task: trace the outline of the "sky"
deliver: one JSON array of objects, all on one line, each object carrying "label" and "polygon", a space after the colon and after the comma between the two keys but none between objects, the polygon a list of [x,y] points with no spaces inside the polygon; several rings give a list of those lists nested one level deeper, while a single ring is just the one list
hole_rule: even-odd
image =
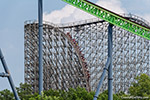
[{"label": "sky", "polygon": [[[0,48],[1,48],[7,64],[14,82],[15,86],[19,86],[20,82],[24,83],[24,22],[27,20],[33,20],[38,18],[38,0],[2,0],[0,4]],[[76,8],[71,6],[60,0],[43,0],[43,6],[44,12],[43,16],[45,21],[48,21],[56,24],[61,23],[66,23],[94,18],[96,18],[95,17],[84,12]],[[126,13],[131,13],[135,15],[137,15],[145,19],[149,22],[150,22],[150,0],[88,0],[90,1],[104,7],[105,8],[110,10],[119,14]],[[9,84],[7,78],[4,78],[0,77],[0,90],[7,89],[11,89]],[[0,72],[4,72],[2,64],[0,62]]]}]

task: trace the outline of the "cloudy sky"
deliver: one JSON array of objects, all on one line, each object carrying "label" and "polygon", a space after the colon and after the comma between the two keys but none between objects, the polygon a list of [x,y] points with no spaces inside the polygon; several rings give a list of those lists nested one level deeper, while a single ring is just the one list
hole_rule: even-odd
[{"label": "cloudy sky", "polygon": [[[8,66],[14,81],[15,85],[18,86],[20,82],[24,82],[24,22],[27,20],[32,20],[37,19],[37,8],[38,0],[2,0],[0,4],[0,10],[1,14],[0,17],[0,47],[2,50],[6,60]],[[93,16],[92,16],[80,10],[69,5],[68,5],[60,0],[43,0],[44,2],[44,20],[47,21],[55,23],[65,23],[93,18],[95,17]],[[119,14],[122,13],[131,13],[139,16],[145,19],[150,22],[150,0],[90,0],[90,1],[95,3]],[[0,90],[6,89],[10,89],[10,87],[6,78],[1,78],[0,76]],[[2,66],[0,62],[0,72],[4,71]]]}]

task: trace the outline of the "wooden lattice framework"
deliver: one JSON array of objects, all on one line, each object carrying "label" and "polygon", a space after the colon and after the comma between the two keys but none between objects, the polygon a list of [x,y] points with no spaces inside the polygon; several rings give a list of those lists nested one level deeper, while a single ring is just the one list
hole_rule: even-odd
[{"label": "wooden lattice framework", "polygon": [[[67,24],[59,25],[55,25],[51,23],[44,23],[43,46],[43,51],[44,81],[43,79],[44,85],[44,90],[53,89],[59,89],[68,90],[69,87],[75,88],[79,86],[84,87],[89,91],[94,90],[95,91],[100,78],[107,59],[107,34],[108,30],[107,29],[108,23],[102,20],[96,19],[90,19],[92,20],[87,20],[79,22]],[[150,42],[145,39],[135,35],[118,27],[114,26],[113,29],[113,45],[114,43],[113,50],[114,50],[113,55],[113,79],[114,89],[113,87],[114,92],[122,91],[127,92],[129,87],[134,80],[136,76],[142,73],[145,73],[149,75],[150,69]],[[37,37],[38,31],[38,25],[36,21],[27,21],[25,24],[25,82],[31,84],[34,92],[38,92],[38,35]],[[126,17],[133,21],[135,21],[148,27],[149,27],[149,23],[142,19],[134,15],[126,15]],[[105,80],[102,87],[102,91],[107,89],[107,78]]]}]

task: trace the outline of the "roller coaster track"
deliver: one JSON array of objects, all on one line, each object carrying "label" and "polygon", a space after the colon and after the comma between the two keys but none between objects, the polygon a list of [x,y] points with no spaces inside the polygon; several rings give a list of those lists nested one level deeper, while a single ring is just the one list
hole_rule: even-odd
[{"label": "roller coaster track", "polygon": [[[99,79],[101,78],[101,74],[105,64],[107,56],[107,33],[108,33],[107,29],[108,23],[103,20],[95,18],[95,19],[84,20],[82,21],[57,25],[50,22],[44,22],[43,26],[44,32],[43,39],[44,37],[43,44],[43,51],[44,55],[43,59],[44,69],[44,90],[53,89],[57,89],[68,90],[68,88],[74,88],[78,86],[85,87],[88,91],[87,86],[87,77],[85,80],[85,75],[86,75],[83,71],[83,65],[82,67],[81,62],[77,53],[78,51],[74,49],[78,47],[73,46],[71,42],[67,36],[68,31],[72,38],[76,40],[82,52],[86,56],[84,56],[88,65],[88,69],[90,74],[90,80],[89,82],[91,91],[95,91],[98,84]],[[114,26],[113,29],[113,39],[114,46],[113,50],[116,50],[113,54],[113,59],[114,57],[113,63],[114,67],[113,72],[114,70],[113,78],[114,76],[114,87],[113,92],[118,93],[120,91],[128,92],[128,89],[136,76],[140,75],[140,73],[145,73],[149,76],[150,67],[149,69],[150,55],[150,41],[146,39],[139,36],[133,34],[121,28]],[[38,36],[37,31],[38,33],[38,25],[36,20],[30,20],[25,22],[25,78],[25,82],[32,85],[33,91],[36,92],[38,91],[38,56],[37,50],[38,41],[37,43]],[[126,14],[122,16],[144,25],[150,28],[150,24],[141,18],[137,16],[133,15],[126,15]],[[107,90],[107,77],[104,81],[101,91]]]},{"label": "roller coaster track", "polygon": [[84,56],[84,55],[80,49],[80,48],[76,40],[72,38],[72,37],[69,33],[69,32],[66,34],[57,27],[56,29],[61,32],[64,37],[67,38],[67,39],[71,44],[74,48],[77,55],[79,59],[79,61],[82,67],[85,79],[86,79],[87,90],[90,91],[91,91],[90,85],[89,81],[90,77],[88,66],[88,65]]},{"label": "roller coaster track", "polygon": [[[50,60],[44,59],[43,58],[44,64],[42,65],[47,66],[51,66],[51,69],[47,68],[44,67],[46,79],[44,79],[44,88],[45,90],[49,88],[46,87],[46,84],[54,89],[62,89],[66,90],[69,88],[66,86],[72,87],[72,85],[74,85],[73,87],[81,86],[82,87],[86,87],[87,92],[88,91],[91,91],[90,82],[90,76],[87,63],[83,53],[81,52],[80,48],[75,39],[73,39],[69,33],[65,32],[64,32],[58,27],[54,25],[48,24],[50,25],[44,24],[44,29],[47,28],[48,28],[54,32],[53,36],[51,36],[52,34],[52,33],[48,35],[49,39],[48,40],[44,38],[44,41],[49,43],[50,47],[48,45],[48,47],[44,44],[43,43],[44,50],[43,52],[44,58],[47,56],[53,59],[48,59]],[[29,35],[27,31],[26,31],[27,33],[25,37],[27,37],[24,39],[27,39],[28,43],[26,41],[25,46],[31,46],[29,49],[29,51],[33,52],[37,51],[33,48],[37,46],[37,42],[36,39],[33,43],[33,41],[28,41],[29,39],[28,35]],[[59,40],[58,34],[57,33],[60,33],[62,43],[63,43],[68,50],[67,52],[70,52],[67,54],[63,47],[63,50],[60,54],[59,52],[57,49],[57,48],[61,48],[57,43]],[[33,29],[31,30],[37,29],[37,21],[35,21],[30,23],[26,23],[25,27],[28,29],[29,28]],[[49,69],[52,72],[48,73],[53,79],[53,80],[57,79],[55,80],[57,81],[54,86],[53,83],[46,83],[48,78],[51,78],[48,76],[46,76],[48,74],[46,74]],[[38,57],[36,53],[32,53],[28,52],[25,51],[26,55],[30,55],[31,59],[37,58]],[[35,66],[35,67],[29,68],[31,69],[33,68],[34,71],[32,71],[31,72],[29,76],[31,75],[31,77],[37,73],[34,73],[35,70],[38,72],[37,70],[35,64],[31,66]],[[63,81],[70,81],[69,83],[65,82],[60,83],[63,85],[60,87],[59,88],[59,80],[60,80]],[[32,38],[36,38],[37,40],[37,34],[30,34]],[[51,49],[53,45],[51,43],[52,41],[56,43],[55,48],[54,46],[53,50]],[[65,75],[61,77],[59,77],[60,73],[58,72],[65,73]],[[58,57],[58,55],[62,56],[63,60],[62,62]],[[65,55],[72,57],[72,58],[64,59]],[[56,51],[56,54],[52,57],[49,56],[53,56],[52,52],[53,52]],[[35,86],[37,86],[37,84],[33,83],[27,82]],[[45,49],[47,49],[49,50],[49,54],[46,53]],[[66,67],[65,68],[65,70],[71,70],[68,72],[64,71],[63,67]],[[35,92],[37,92],[37,87],[36,87],[34,91]],[[72,65],[75,61],[77,65]],[[66,45],[66,40],[68,41],[68,45]],[[76,56],[78,60],[76,62],[75,58]],[[74,60],[71,61],[70,59],[72,59],[74,56]],[[26,76],[25,80],[28,81],[27,77]],[[26,73],[28,73],[29,75],[29,73],[26,69]],[[27,68],[30,65],[26,65]],[[28,57],[24,57],[27,59],[28,59]],[[56,60],[54,60],[54,58],[55,56]],[[57,76],[56,76],[53,74],[57,74]],[[25,63],[28,64],[28,61]],[[44,30],[44,34],[46,34],[45,32]],[[73,52],[71,52],[72,50],[73,48]],[[58,80],[57,77],[60,79]],[[54,68],[58,67],[57,68],[57,69]],[[53,37],[54,35],[54,38],[51,37]],[[66,79],[63,78],[65,77]],[[73,74],[72,72],[73,70]],[[32,80],[34,80],[33,78]],[[55,33],[56,32],[56,35]],[[35,50],[32,50],[33,49]],[[73,55],[74,54],[76,55]],[[68,66],[70,67],[67,67]],[[75,68],[72,68],[73,67]],[[77,79],[79,80],[76,80]],[[78,85],[75,85],[76,84]]]},{"label": "roller coaster track", "polygon": [[83,69],[84,76],[86,80],[87,87],[88,91],[91,91],[89,81],[90,76],[89,71],[87,67],[87,62],[85,61],[84,54],[83,55],[80,49],[76,40],[72,38],[70,34],[68,32],[67,35],[66,34],[62,34],[65,35],[65,37],[69,40],[67,41],[71,41],[70,42],[74,48],[76,52],[76,53],[78,56],[80,62]]},{"label": "roller coaster track", "polygon": [[113,12],[108,10],[93,3],[87,0],[61,0],[64,1],[78,8],[95,16],[108,22],[112,24],[128,31],[132,33],[147,39],[150,40],[150,28],[142,25],[136,22],[132,22],[134,21],[128,19]]}]

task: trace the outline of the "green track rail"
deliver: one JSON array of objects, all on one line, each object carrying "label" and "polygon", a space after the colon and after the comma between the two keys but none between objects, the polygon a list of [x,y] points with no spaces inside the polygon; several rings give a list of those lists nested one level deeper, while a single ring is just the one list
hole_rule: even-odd
[{"label": "green track rail", "polygon": [[128,19],[117,14],[104,8],[97,5],[89,1],[85,0],[61,0],[68,3],[86,12],[95,16],[112,24],[126,30],[127,31],[128,31],[142,37],[147,39],[150,40],[150,29],[148,27],[144,26],[132,21],[128,20]]}]

